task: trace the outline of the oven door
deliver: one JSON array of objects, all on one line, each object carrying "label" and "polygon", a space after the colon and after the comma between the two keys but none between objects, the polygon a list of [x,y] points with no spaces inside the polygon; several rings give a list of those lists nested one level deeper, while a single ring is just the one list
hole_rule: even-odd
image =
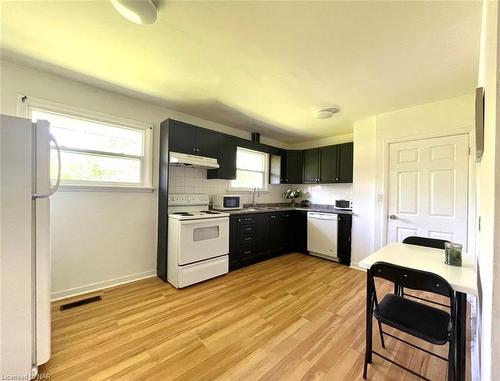
[{"label": "oven door", "polygon": [[221,218],[204,219],[180,221],[178,261],[179,265],[184,265],[212,258],[223,255],[227,255],[229,251],[229,217]]}]

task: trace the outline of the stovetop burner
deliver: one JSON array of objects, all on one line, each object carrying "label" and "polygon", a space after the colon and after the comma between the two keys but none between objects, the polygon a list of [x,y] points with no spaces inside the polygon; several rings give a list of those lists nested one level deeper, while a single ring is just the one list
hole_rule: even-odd
[{"label": "stovetop burner", "polygon": [[[179,220],[183,220],[204,219],[216,219],[225,217],[229,217],[229,214],[223,212],[208,210],[181,210],[179,211],[170,210],[169,215],[170,217]],[[204,206],[199,206],[202,207]]]}]

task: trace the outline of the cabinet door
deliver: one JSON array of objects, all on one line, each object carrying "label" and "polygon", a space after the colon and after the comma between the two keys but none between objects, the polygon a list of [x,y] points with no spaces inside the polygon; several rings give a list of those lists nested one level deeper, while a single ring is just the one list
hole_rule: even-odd
[{"label": "cabinet door", "polygon": [[214,131],[209,130],[202,128],[196,128],[195,131],[195,154],[201,156],[208,157],[217,158],[218,150],[218,141],[217,137],[218,133]]},{"label": "cabinet door", "polygon": [[302,253],[307,254],[307,211],[301,211],[297,210],[292,212],[291,229],[289,234],[293,237],[293,245],[292,250]]},{"label": "cabinet door", "polygon": [[169,125],[169,146],[171,151],[189,154],[195,154],[195,143],[194,134],[195,127],[191,125],[184,123],[176,121],[170,121],[168,125]]},{"label": "cabinet door", "polygon": [[269,219],[267,213],[259,213],[255,215],[255,230],[256,252],[259,257],[264,256],[270,250],[269,227]]},{"label": "cabinet door", "polygon": [[337,178],[336,182],[343,183],[353,183],[353,143],[347,143],[345,144],[338,145],[338,163]]},{"label": "cabinet door", "polygon": [[302,180],[303,158],[302,151],[294,150],[287,150],[286,153],[285,172],[283,178],[285,179],[284,183],[291,184],[301,184],[303,179]]},{"label": "cabinet door", "polygon": [[351,255],[351,236],[352,216],[348,214],[338,214],[338,235],[337,250],[340,263],[347,265],[350,265]]},{"label": "cabinet door", "polygon": [[223,134],[218,134],[218,151],[217,156],[219,167],[218,169],[211,169],[207,171],[207,179],[221,179],[232,180],[236,179],[236,152],[237,148],[235,139],[229,135]]},{"label": "cabinet door", "polygon": [[319,148],[319,161],[320,173],[319,177],[321,183],[335,183],[338,179],[337,169],[338,167],[338,146],[335,145]]},{"label": "cabinet door", "polygon": [[317,183],[319,180],[318,165],[319,167],[319,148],[303,150],[303,183]]},{"label": "cabinet door", "polygon": [[285,238],[285,248],[287,253],[293,251],[295,246],[295,239],[293,229],[294,227],[293,222],[293,212],[295,211],[289,211],[291,212],[287,212],[283,213],[282,225],[283,225],[282,229],[282,233]]},{"label": "cabinet door", "polygon": [[268,215],[269,221],[269,237],[273,237],[269,240],[270,242],[270,250],[273,255],[287,247],[286,226],[286,218],[284,213],[273,213]]}]

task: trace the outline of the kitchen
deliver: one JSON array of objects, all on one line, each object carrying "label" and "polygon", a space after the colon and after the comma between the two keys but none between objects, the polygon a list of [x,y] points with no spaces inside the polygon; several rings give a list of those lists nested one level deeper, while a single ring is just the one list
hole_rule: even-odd
[{"label": "kitchen", "polygon": [[[418,372],[430,379],[496,379],[496,286],[495,159],[496,37],[498,2],[406,2],[260,3],[216,2],[192,3],[155,1],[155,23],[130,23],[112,2],[2,2],[1,73],[2,154],[1,360],[2,375],[17,361],[40,378],[69,379],[363,379],[405,379]],[[393,264],[439,274],[455,289],[456,336],[449,345],[423,344],[441,355],[441,360],[397,342],[373,325],[373,344],[368,339],[371,258],[390,259]],[[37,255],[36,270],[15,272],[9,259],[12,246],[29,240],[11,227],[18,218],[31,232],[28,209],[34,204],[46,211],[45,194],[58,190],[49,199],[51,218],[35,229],[37,238],[49,237],[36,252],[48,248],[51,260]],[[43,130],[44,119],[58,143],[50,143],[49,188],[33,189],[27,173],[32,153],[26,137],[14,144],[4,129]],[[403,242],[414,235],[463,245],[462,267],[444,265],[445,248],[412,250]],[[376,279],[383,289],[379,299],[392,294],[408,301],[406,286]],[[11,339],[26,356],[8,357]],[[439,262],[413,260],[412,255],[430,258],[433,249]],[[443,360],[454,347],[451,371]],[[484,145],[478,128],[484,124]],[[49,134],[32,141],[44,143]],[[387,250],[397,246],[400,256]],[[405,340],[417,344],[407,332]],[[445,276],[463,272],[464,277]]]},{"label": "kitchen", "polygon": [[[167,120],[161,124],[160,140],[168,143],[160,148],[160,195],[158,221],[158,276],[179,288],[220,275],[245,266],[292,251],[314,254],[334,260],[345,265],[350,265],[351,217],[351,202],[347,200],[336,200],[334,205],[291,206],[286,203],[257,204],[261,189],[266,190],[273,185],[311,183],[315,184],[352,183],[353,143],[347,143],[301,151],[293,150],[286,151],[260,143],[258,133],[253,134],[251,141],[212,131],[174,120]],[[257,178],[243,185],[253,190],[251,204],[244,204],[241,195],[216,194],[211,196],[213,209],[209,210],[209,195],[178,193],[179,183],[184,180],[184,189],[195,189],[186,184],[186,179],[192,180],[185,172],[200,175],[194,180],[209,179],[230,180],[232,189],[239,190],[240,184],[233,185],[239,171],[246,171]],[[170,173],[180,174],[185,176],[169,176]],[[168,219],[164,214],[168,209]]]}]

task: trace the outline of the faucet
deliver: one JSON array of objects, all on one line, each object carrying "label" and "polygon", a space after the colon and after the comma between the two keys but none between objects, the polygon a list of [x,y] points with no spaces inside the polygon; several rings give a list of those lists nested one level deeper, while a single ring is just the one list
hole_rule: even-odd
[{"label": "faucet", "polygon": [[255,187],[254,189],[253,187],[253,194],[252,203],[252,207],[255,207],[256,206],[255,199],[256,191],[257,193],[257,197],[260,197],[260,192],[259,188]]}]

